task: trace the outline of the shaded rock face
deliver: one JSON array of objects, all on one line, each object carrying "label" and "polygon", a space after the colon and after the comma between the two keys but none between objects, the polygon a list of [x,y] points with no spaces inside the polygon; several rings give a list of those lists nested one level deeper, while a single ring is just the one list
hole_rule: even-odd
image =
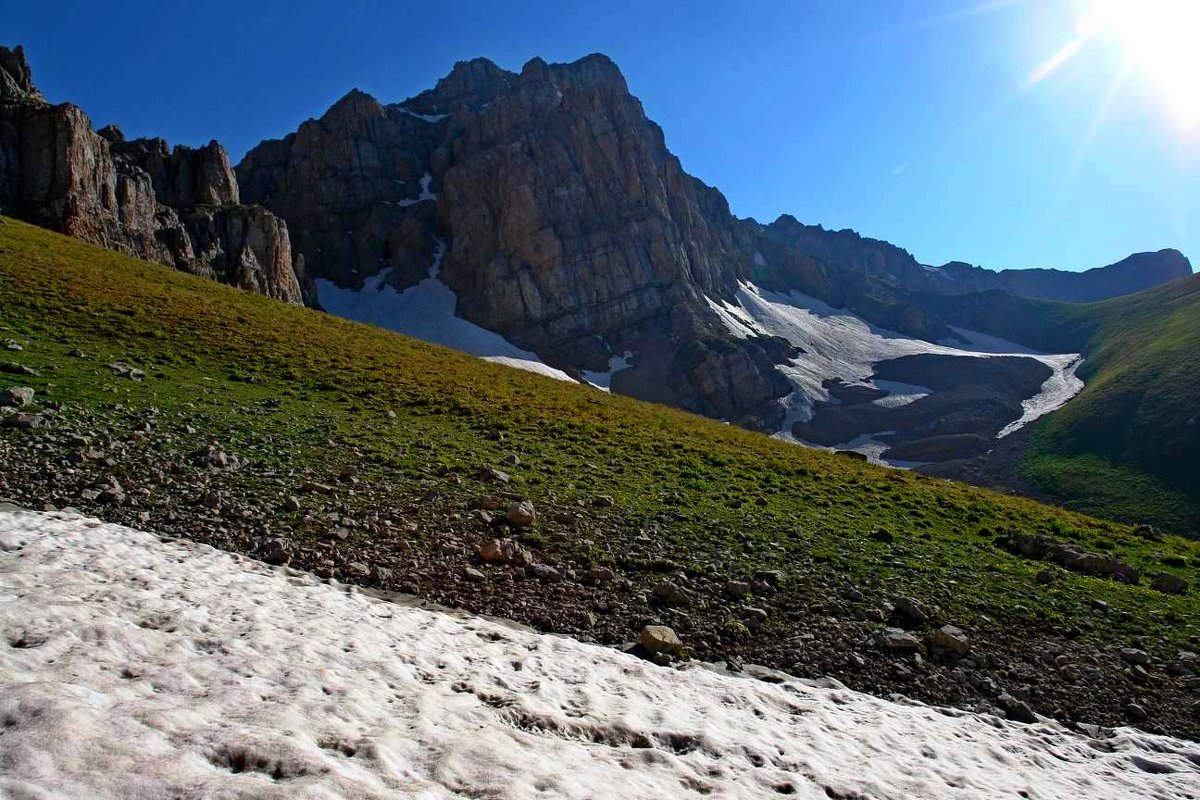
[{"label": "shaded rock face", "polygon": [[459,63],[436,87],[400,104],[383,105],[361,92],[351,92],[320,119],[304,123],[294,135],[256,147],[237,168],[245,199],[265,204],[292,223],[296,245],[314,274],[349,287],[386,268],[389,282],[400,290],[424,277],[439,238],[447,243],[440,276],[458,295],[459,314],[568,371],[605,370],[612,353],[634,351],[633,366],[614,376],[614,390],[763,428],[776,428],[783,413],[776,400],[791,389],[774,367],[790,350],[779,341],[731,339],[707,306],[703,295],[729,296],[754,247],[719,192],[686,175],[612,61],[597,54],[563,66],[534,59],[517,75],[481,59]]},{"label": "shaded rock face", "polygon": [[417,282],[428,270],[435,248],[434,201],[419,199],[433,195],[432,176],[423,184],[442,128],[393,106],[386,107],[356,89],[345,96],[318,120],[310,120],[284,139],[264,142],[250,152],[237,169],[244,199],[266,205],[290,223],[295,245],[312,274],[347,286],[389,267],[394,285],[401,290]]},{"label": "shaded rock face", "polygon": [[294,262],[286,224],[265,209],[239,205],[239,189],[225,149],[215,141],[201,148],[178,146],[171,150],[161,138],[126,141],[119,128],[110,125],[96,133],[84,111],[70,104],[49,105],[34,88],[23,51],[19,48],[0,48],[0,210],[24,220],[116,250],[295,303],[304,301],[302,260]]},{"label": "shaded rock face", "polygon": [[114,126],[107,126],[100,134],[110,142],[110,152],[119,169],[125,173],[140,169],[150,175],[157,201],[161,204],[176,207],[188,207],[196,205],[235,205],[240,202],[238,186],[225,149],[215,140],[200,148],[192,148],[178,144],[172,151],[164,139],[156,138],[126,142]]},{"label": "shaded rock face", "polygon": [[12,49],[0,47],[0,100],[14,101],[21,100],[40,100],[41,98],[32,81],[32,75],[22,47],[19,45]]},{"label": "shaded rock face", "polygon": [[510,332],[520,344],[547,350],[569,338],[602,337],[617,351],[628,345],[620,340],[625,327],[650,323],[674,304],[699,302],[701,293],[725,294],[737,264],[744,259],[745,243],[733,241],[738,231],[720,194],[687,175],[666,149],[661,130],[646,119],[639,102],[629,94],[623,78],[609,60],[597,56],[569,65],[550,66],[537,59],[526,66],[510,91],[478,114],[464,115],[439,200],[439,218],[452,238],[444,269],[445,280],[460,291],[462,310],[485,326]]}]

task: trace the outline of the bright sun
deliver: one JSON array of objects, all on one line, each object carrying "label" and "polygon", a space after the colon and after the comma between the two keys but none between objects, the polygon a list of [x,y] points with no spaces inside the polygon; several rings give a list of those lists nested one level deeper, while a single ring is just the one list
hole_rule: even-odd
[{"label": "bright sun", "polygon": [[1113,36],[1118,41],[1131,67],[1141,72],[1163,96],[1172,113],[1181,125],[1188,128],[1200,127],[1200,0],[1090,0],[1086,5],[1087,10],[1079,20],[1078,31],[1080,39],[1085,41],[1097,36]]}]

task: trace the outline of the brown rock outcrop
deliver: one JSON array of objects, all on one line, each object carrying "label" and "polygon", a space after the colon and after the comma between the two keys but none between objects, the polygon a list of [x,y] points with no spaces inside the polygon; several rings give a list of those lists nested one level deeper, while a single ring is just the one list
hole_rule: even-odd
[{"label": "brown rock outcrop", "polygon": [[178,146],[171,150],[162,139],[127,140],[113,124],[96,133],[84,111],[70,104],[51,105],[35,90],[22,48],[0,48],[0,212],[119,251],[158,262],[293,303],[304,302],[303,260],[293,260],[287,225],[264,208],[239,205],[239,189],[225,149],[215,141],[201,148]]},{"label": "brown rock outcrop", "polygon": [[295,247],[312,274],[346,285],[386,268],[394,269],[391,279],[399,289],[417,282],[427,270],[435,249],[432,200],[420,200],[432,194],[432,177],[425,179],[440,127],[393,106],[384,106],[363,92],[354,89],[317,120],[310,120],[284,139],[267,141],[254,148],[238,167],[238,180],[246,200],[264,204],[289,222]]}]

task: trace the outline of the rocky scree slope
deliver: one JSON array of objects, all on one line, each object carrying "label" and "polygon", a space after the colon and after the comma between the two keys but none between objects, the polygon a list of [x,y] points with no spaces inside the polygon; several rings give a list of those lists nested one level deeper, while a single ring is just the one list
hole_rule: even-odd
[{"label": "rocky scree slope", "polygon": [[803,677],[833,676],[857,689],[908,696],[1027,720],[1035,711],[1079,726],[1123,724],[1197,737],[1200,543],[792,445],[679,411],[520,372],[380,330],[240,292],[8,219],[0,225],[0,493],[28,508],[72,506],[107,520],[200,541],[365,586],[410,594],[605,644],[625,646],[649,623],[671,626],[687,654],[714,661],[765,663]]},{"label": "rocky scree slope", "polygon": [[294,258],[285,222],[263,207],[241,204],[238,186],[225,149],[215,141],[197,149],[179,145],[171,150],[163,139],[126,140],[118,127],[110,125],[96,132],[82,109],[70,104],[52,105],[36,90],[22,47],[0,49],[0,209],[8,215],[120,251],[292,303],[304,302],[303,260]]}]

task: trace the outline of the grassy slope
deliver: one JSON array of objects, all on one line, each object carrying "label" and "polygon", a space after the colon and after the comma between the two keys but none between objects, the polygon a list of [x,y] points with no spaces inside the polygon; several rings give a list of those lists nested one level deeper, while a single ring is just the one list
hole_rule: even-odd
[{"label": "grassy slope", "polygon": [[1071,308],[1057,328],[1088,356],[1080,372],[1087,385],[1080,395],[1047,419],[1034,432],[1029,453],[1020,467],[1022,475],[1052,495],[1085,512],[1126,519],[1153,522],[1181,532],[1200,532],[1200,280],[1198,276],[1126,297]]},{"label": "grassy slope", "polygon": [[1142,292],[1098,303],[1073,304],[1027,299],[995,291],[964,297],[922,297],[922,301],[956,323],[1054,352],[1077,351],[1087,356],[1079,374],[1087,384],[1079,396],[1035,426],[1029,451],[1018,468],[1022,476],[1053,498],[1085,512],[1108,517],[1156,524],[1181,532],[1200,533],[1200,359],[1200,275]]},{"label": "grassy slope", "polygon": [[[1106,599],[1114,611],[1095,632],[1085,623],[1083,636],[1118,642],[1145,636],[1180,645],[1200,634],[1200,592],[1168,597],[1145,588],[1071,574],[1052,587],[1037,586],[1033,575],[1045,565],[1011,556],[991,545],[992,536],[1007,529],[1046,533],[1102,549],[1146,569],[1161,569],[1164,559],[1195,586],[1200,576],[1200,544],[1175,537],[1153,544],[1131,535],[1127,527],[962,485],[882,468],[794,446],[696,416],[501,367],[386,332],[230,289],[9,220],[0,220],[0,336],[29,340],[24,352],[0,355],[41,369],[42,376],[19,379],[66,409],[160,409],[160,419],[185,419],[245,457],[302,474],[333,475],[349,460],[366,465],[364,480],[382,483],[398,497],[419,497],[437,473],[465,474],[515,448],[523,455],[512,488],[545,508],[583,507],[599,491],[614,497],[623,520],[655,537],[678,567],[702,570],[717,557],[731,575],[763,568],[784,569],[795,586],[836,575],[873,596],[907,592],[937,605],[960,625],[1041,630],[1091,617],[1090,601]],[[558,536],[539,542],[541,522],[529,536],[548,552],[600,563],[622,558],[611,541]],[[145,383],[117,380],[102,364],[121,358],[147,370]],[[882,546],[867,535],[881,526],[896,534],[896,545]],[[440,491],[476,497],[481,489],[469,481],[460,490],[446,485]],[[282,403],[276,414],[258,411],[266,399]],[[67,357],[73,347],[94,355],[94,361]],[[506,444],[490,440],[488,430],[506,430]]]}]

